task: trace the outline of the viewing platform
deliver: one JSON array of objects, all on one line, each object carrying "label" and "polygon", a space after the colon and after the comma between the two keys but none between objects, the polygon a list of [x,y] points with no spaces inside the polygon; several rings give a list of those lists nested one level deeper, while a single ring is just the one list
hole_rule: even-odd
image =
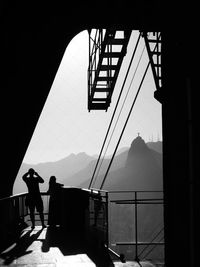
[{"label": "viewing platform", "polygon": [[[80,239],[76,236],[64,236],[62,231],[59,227],[51,228],[50,227],[44,228],[37,226],[32,230],[30,226],[20,232],[15,238],[10,246],[1,253],[0,258],[0,266],[4,266],[8,265],[13,266],[63,266],[83,267],[86,266],[90,267],[101,266],[105,266],[103,265],[96,265],[103,260],[99,257],[103,255],[97,255],[99,252],[88,245],[84,241]],[[111,265],[106,265],[107,266],[113,266]]]},{"label": "viewing platform", "polygon": [[[160,205],[161,201],[160,196],[156,201],[155,197],[149,201],[149,195],[144,199],[131,199],[127,198],[122,201],[122,194],[119,192],[109,194],[105,191],[90,190],[74,188],[64,188],[62,194],[62,199],[63,203],[60,208],[62,215],[60,225],[54,226],[41,227],[39,219],[36,218],[36,224],[35,228],[31,229],[28,210],[25,204],[25,198],[27,193],[21,194],[0,200],[0,206],[1,214],[3,214],[0,225],[0,233],[1,237],[0,246],[0,266],[46,267],[47,266],[54,267],[61,266],[82,267],[86,266],[107,267],[134,267],[138,266],[143,267],[163,267],[164,263],[154,262],[149,259],[142,259],[141,253],[144,248],[139,249],[141,239],[131,240],[134,242],[125,242],[122,247],[126,245],[132,247],[132,254],[136,253],[141,256],[139,261],[133,259],[125,258],[123,254],[118,254],[117,250],[112,250],[121,245],[120,242],[113,243],[112,234],[113,228],[110,216],[112,206],[126,205],[141,206],[142,201],[150,207],[151,203]],[[45,223],[48,224],[48,213],[49,195],[45,192],[41,193],[45,208]],[[163,244],[154,239],[150,245],[150,242],[145,242],[145,246],[149,244],[151,249],[157,245],[163,246]],[[134,192],[134,196],[138,197],[138,193]],[[121,194],[116,197],[112,195]],[[126,192],[126,194],[133,192]]]},{"label": "viewing platform", "polygon": [[36,226],[33,230],[29,227],[25,228],[9,247],[2,252],[0,256],[0,266],[17,266],[30,267],[34,266],[45,267],[47,266],[52,267],[62,266],[79,267],[94,267],[98,266],[107,267],[113,266],[118,267],[134,267],[138,266],[151,267],[155,266],[155,265],[147,261],[140,262],[140,266],[137,262],[131,261],[124,263],[119,262],[114,262],[110,261],[106,252],[101,252],[96,249],[90,247],[85,243],[72,237],[68,238],[63,238],[62,233],[59,228],[49,229],[51,228],[43,228],[40,226]]}]

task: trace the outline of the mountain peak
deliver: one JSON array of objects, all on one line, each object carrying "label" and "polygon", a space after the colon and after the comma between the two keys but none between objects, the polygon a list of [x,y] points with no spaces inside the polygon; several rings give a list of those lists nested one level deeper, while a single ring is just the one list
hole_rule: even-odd
[{"label": "mountain peak", "polygon": [[138,135],[133,141],[132,141],[130,149],[130,152],[144,152],[148,150],[149,150],[149,149],[145,142],[139,134]]},{"label": "mountain peak", "polygon": [[133,157],[134,158],[143,157],[145,155],[149,154],[150,150],[143,139],[142,138],[138,133],[138,136],[132,141],[131,146],[128,152],[128,156],[127,158],[126,165],[132,164]]}]

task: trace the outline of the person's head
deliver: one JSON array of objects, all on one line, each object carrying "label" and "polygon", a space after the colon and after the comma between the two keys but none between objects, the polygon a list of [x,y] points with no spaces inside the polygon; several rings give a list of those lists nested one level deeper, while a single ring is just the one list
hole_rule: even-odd
[{"label": "person's head", "polygon": [[30,175],[34,175],[35,172],[33,168],[30,168],[28,172]]},{"label": "person's head", "polygon": [[56,177],[55,176],[51,176],[49,180],[49,183],[55,183],[56,181]]}]

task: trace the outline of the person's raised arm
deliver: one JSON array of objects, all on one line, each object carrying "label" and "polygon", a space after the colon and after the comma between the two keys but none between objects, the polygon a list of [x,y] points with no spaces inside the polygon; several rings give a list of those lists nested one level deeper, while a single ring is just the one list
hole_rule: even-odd
[{"label": "person's raised arm", "polygon": [[38,177],[38,182],[40,183],[44,183],[44,179],[36,172],[35,173],[37,179]]},{"label": "person's raised arm", "polygon": [[23,181],[26,181],[28,178],[28,174],[30,173],[26,172],[22,177]]}]

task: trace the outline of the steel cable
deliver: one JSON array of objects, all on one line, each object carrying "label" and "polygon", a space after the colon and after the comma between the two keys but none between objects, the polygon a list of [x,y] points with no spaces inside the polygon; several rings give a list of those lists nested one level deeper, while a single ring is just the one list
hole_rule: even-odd
[{"label": "steel cable", "polygon": [[124,106],[127,98],[130,91],[131,86],[134,78],[135,78],[135,75],[137,71],[142,58],[144,52],[145,46],[144,47],[141,54],[138,62],[133,75],[131,81],[131,82],[128,89],[125,97],[123,102],[119,113],[113,129],[107,145],[102,160],[101,158],[101,162],[98,168],[96,176],[93,182],[94,184],[97,178],[101,167],[107,151],[109,146],[115,130],[117,125],[122,112]]},{"label": "steel cable", "polygon": [[[146,68],[141,81],[136,94],[131,107],[129,112],[125,123],[121,133],[115,149],[114,151],[108,167],[104,177],[102,183],[100,187],[100,191],[101,190],[104,184],[106,179],[111,166],[116,153],[120,142],[124,132],[129,119],[134,106],[140,91],[142,85],[147,72],[149,67],[151,63],[150,60],[149,61]],[[154,52],[157,47],[157,44],[154,48]],[[160,36],[159,37],[160,39]]]},{"label": "steel cable", "polygon": [[127,70],[126,75],[124,79],[123,84],[121,88],[120,93],[117,100],[114,111],[107,130],[103,143],[98,159],[96,163],[92,177],[90,181],[88,189],[90,189],[92,185],[96,171],[98,165],[104,148],[109,132],[115,115],[120,99],[126,82],[130,68],[132,64],[133,59],[135,55],[138,45],[141,36],[141,32],[138,37],[137,42],[135,46],[135,48],[132,55],[131,60],[129,64],[129,66]]},{"label": "steel cable", "polygon": [[111,159],[107,170],[102,182],[100,189],[101,190],[104,184],[106,179],[112,163],[118,148],[120,142],[126,127],[131,114],[136,101],[140,91],[142,85],[147,72],[150,65],[150,61],[147,65],[147,66],[144,73],[138,89],[133,102],[128,114],[128,115],[123,128],[118,141],[115,149]]}]

